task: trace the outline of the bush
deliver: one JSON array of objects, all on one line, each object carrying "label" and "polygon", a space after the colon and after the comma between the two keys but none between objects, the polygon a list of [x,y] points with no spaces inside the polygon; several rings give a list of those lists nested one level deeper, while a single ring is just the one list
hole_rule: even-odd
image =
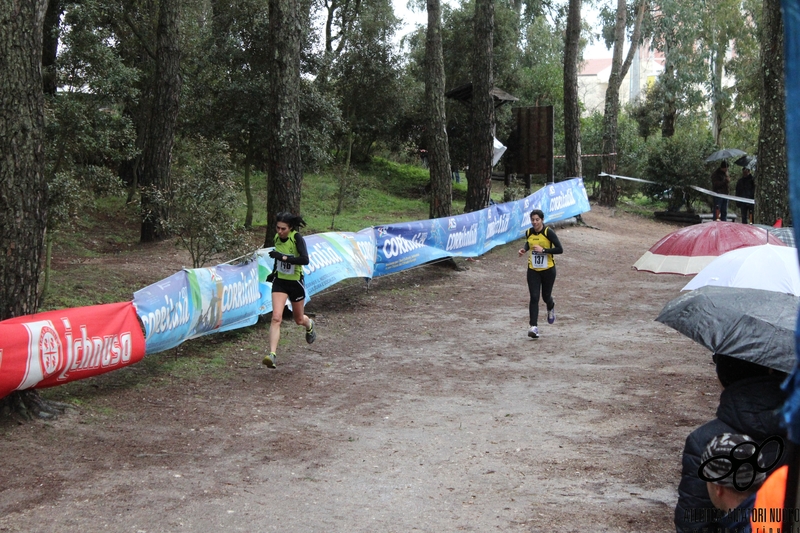
[{"label": "bush", "polygon": [[194,269],[200,267],[213,258],[218,258],[225,254],[231,257],[242,254],[245,244],[233,208],[239,200],[239,192],[225,143],[199,139],[181,139],[175,146],[176,160],[173,166],[173,189],[170,203],[170,216],[167,226],[171,234],[177,236],[177,245],[187,250],[191,255]]},{"label": "bush", "polygon": [[650,148],[642,169],[643,177],[657,183],[646,187],[646,194],[656,200],[667,200],[669,211],[678,211],[684,205],[689,213],[694,211],[693,204],[705,197],[690,186],[709,187],[709,177],[710,173],[703,159],[716,149],[709,133],[701,130],[689,130],[681,129],[673,137],[651,138]]}]

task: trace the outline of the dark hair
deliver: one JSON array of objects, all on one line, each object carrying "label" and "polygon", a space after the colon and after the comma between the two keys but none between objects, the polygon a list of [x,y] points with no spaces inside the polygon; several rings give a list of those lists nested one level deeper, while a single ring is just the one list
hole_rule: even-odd
[{"label": "dark hair", "polygon": [[538,209],[535,209],[531,211],[529,217],[531,217],[535,215],[538,215],[540,219],[542,219],[544,222],[544,215],[543,211]]},{"label": "dark hair", "polygon": [[728,164],[727,160],[722,160],[722,162],[720,164],[720,168],[728,168]]},{"label": "dark hair", "polygon": [[301,228],[306,226],[306,223],[300,215],[295,215],[289,212],[284,211],[277,214],[276,217],[276,222],[284,222],[288,224],[291,230],[295,230],[296,231]]},{"label": "dark hair", "polygon": [[778,371],[773,371],[768,367],[722,354],[713,354],[713,360],[716,365],[716,369],[717,375],[721,384],[726,387],[735,382],[750,377],[765,376]]}]

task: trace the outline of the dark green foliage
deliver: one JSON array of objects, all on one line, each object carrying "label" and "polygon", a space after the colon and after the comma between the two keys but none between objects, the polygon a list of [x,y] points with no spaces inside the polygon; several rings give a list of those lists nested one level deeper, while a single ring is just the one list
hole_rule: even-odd
[{"label": "dark green foliage", "polygon": [[[618,117],[617,140],[617,174],[625,176],[642,177],[638,175],[642,156],[645,157],[646,142],[637,133],[637,123],[624,112]],[[598,154],[602,152],[603,130],[603,117],[598,111],[582,120],[581,132],[582,140],[582,151],[586,154]],[[584,179],[588,188],[587,192],[593,196],[598,186],[596,182],[598,175],[601,171],[601,157],[584,157],[583,164]],[[617,180],[616,185],[622,188],[623,195],[638,189],[638,185],[633,182],[621,180]]]},{"label": "dark green foliage", "polygon": [[646,179],[657,182],[657,185],[648,185],[645,189],[647,194],[656,200],[667,199],[669,210],[676,211],[685,206],[688,211],[693,211],[695,202],[708,197],[691,188],[692,185],[710,189],[709,177],[714,168],[704,163],[704,158],[715,150],[715,146],[707,130],[699,128],[678,128],[674,136],[651,139],[646,158],[643,162],[641,176]]},{"label": "dark green foliage", "polygon": [[169,232],[177,237],[176,244],[190,252],[195,269],[213,259],[233,258],[244,250],[241,229],[234,212],[240,191],[234,177],[228,153],[229,149],[224,143],[198,139],[183,139],[176,145],[173,172],[174,187],[171,198],[161,198],[170,204],[171,215],[168,225]]}]

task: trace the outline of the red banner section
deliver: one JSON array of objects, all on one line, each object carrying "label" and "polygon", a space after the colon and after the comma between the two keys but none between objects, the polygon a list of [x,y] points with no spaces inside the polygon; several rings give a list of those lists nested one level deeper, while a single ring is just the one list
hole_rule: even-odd
[{"label": "red banner section", "polygon": [[120,303],[59,310],[18,317],[0,322],[0,399],[13,391],[53,386],[111,371],[140,361],[145,355],[145,343],[143,333],[132,302]]}]

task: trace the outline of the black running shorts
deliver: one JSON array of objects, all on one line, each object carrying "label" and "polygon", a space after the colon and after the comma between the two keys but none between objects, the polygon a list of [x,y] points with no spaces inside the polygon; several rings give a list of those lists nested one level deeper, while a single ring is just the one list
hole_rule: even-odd
[{"label": "black running shorts", "polygon": [[284,293],[288,295],[289,301],[294,302],[304,301],[305,295],[304,279],[296,280],[285,280],[278,277],[272,285],[272,292]]}]

